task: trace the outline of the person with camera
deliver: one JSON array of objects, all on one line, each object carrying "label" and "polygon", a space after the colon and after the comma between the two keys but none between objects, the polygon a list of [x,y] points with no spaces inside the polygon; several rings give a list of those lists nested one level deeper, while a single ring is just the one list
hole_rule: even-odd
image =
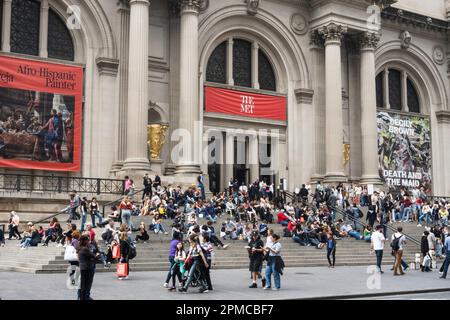
[{"label": "person with camera", "polygon": [[284,264],[281,258],[281,249],[282,247],[280,241],[280,236],[276,234],[272,234],[272,239],[273,243],[270,247],[266,247],[265,250],[266,254],[268,252],[267,264],[266,269],[266,286],[263,288],[266,290],[271,288],[271,278],[273,273],[275,287],[272,289],[276,291],[280,290],[281,286],[281,282],[280,273],[284,267]]},{"label": "person with camera", "polygon": [[[257,281],[258,277],[261,277],[260,272],[262,268],[264,255],[265,251],[264,250],[264,244],[259,235],[257,231],[253,231],[250,242],[246,248],[248,250],[250,262],[249,266],[249,270],[251,273],[253,283],[248,288],[257,288]],[[266,281],[263,277],[262,280],[262,287],[265,287]]]}]

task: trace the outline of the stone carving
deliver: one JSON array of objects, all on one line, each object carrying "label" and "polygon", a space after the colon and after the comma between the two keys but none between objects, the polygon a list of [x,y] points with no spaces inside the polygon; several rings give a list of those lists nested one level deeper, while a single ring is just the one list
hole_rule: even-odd
[{"label": "stone carving", "polygon": [[169,125],[159,124],[153,124],[147,126],[147,140],[149,151],[149,159],[153,160],[160,159],[160,154],[165,142],[165,136]]},{"label": "stone carving", "polygon": [[291,19],[290,24],[294,33],[301,35],[305,34],[308,30],[308,23],[304,16],[298,13],[296,13],[291,16]]},{"label": "stone carving", "polygon": [[361,36],[359,46],[360,44],[360,49],[376,49],[377,46],[380,40],[380,35],[379,33],[369,32],[364,32]]},{"label": "stone carving", "polygon": [[200,3],[200,12],[203,12],[207,10],[208,9],[210,0],[201,0]]},{"label": "stone carving", "polygon": [[444,64],[445,60],[445,56],[444,49],[440,46],[435,46],[433,50],[433,59],[436,64],[440,65]]},{"label": "stone carving", "polygon": [[324,41],[321,35],[318,30],[312,30],[310,33],[310,45],[314,47],[323,48],[324,46]]},{"label": "stone carving", "polygon": [[325,41],[325,43],[329,41],[341,41],[344,35],[347,31],[347,27],[333,23],[331,23],[319,29],[319,32],[322,36]]},{"label": "stone carving", "polygon": [[411,41],[412,38],[411,37],[410,33],[406,30],[405,30],[400,33],[401,45],[402,48],[405,49],[409,48]]},{"label": "stone carving", "polygon": [[260,0],[245,0],[245,1],[247,4],[247,11],[249,15],[256,15],[260,4]]}]

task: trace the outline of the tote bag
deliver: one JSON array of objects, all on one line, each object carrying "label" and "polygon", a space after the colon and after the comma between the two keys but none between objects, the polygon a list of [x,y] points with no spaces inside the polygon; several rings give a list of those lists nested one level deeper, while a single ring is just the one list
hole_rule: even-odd
[{"label": "tote bag", "polygon": [[120,247],[119,245],[115,245],[114,247],[113,245],[112,252],[112,258],[115,259],[119,259],[121,255],[120,254]]},{"label": "tote bag", "polygon": [[65,251],[64,258],[65,261],[78,261],[78,256],[76,252],[76,249],[72,246],[67,246]]},{"label": "tote bag", "polygon": [[128,274],[128,264],[126,263],[118,263],[116,266],[117,276],[120,277],[126,277]]}]

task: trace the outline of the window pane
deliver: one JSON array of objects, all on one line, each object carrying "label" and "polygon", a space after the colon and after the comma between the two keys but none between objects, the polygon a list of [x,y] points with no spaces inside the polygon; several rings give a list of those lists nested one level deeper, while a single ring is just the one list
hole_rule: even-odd
[{"label": "window pane", "polygon": [[233,49],[233,73],[234,83],[236,86],[251,87],[251,43],[247,41],[243,40],[235,39]]},{"label": "window pane", "polygon": [[40,17],[40,2],[32,0],[12,0],[11,27],[11,51],[13,52],[32,55],[39,55],[39,39]]},{"label": "window pane", "polygon": [[225,84],[227,82],[226,77],[226,56],[227,46],[226,42],[223,42],[214,50],[209,59],[208,62],[206,74],[206,81]]},{"label": "window pane", "polygon": [[274,91],[276,91],[276,84],[275,75],[271,64],[269,60],[262,50],[259,50],[258,57],[258,65],[259,63],[258,69],[259,81],[260,89]]},{"label": "window pane", "polygon": [[376,104],[378,108],[383,108],[384,104],[384,71],[378,74],[376,78]]},{"label": "window pane", "polygon": [[66,26],[65,22],[51,9],[49,11],[48,34],[48,54],[49,58],[59,59],[73,61],[74,59],[74,47],[71,35],[69,31]]},{"label": "window pane", "polygon": [[401,93],[401,72],[397,70],[393,69],[389,69],[389,100],[390,108],[396,110],[401,110],[402,108]]},{"label": "window pane", "polygon": [[410,112],[413,112],[420,113],[420,108],[418,95],[413,84],[412,83],[408,78],[407,81],[407,98],[408,108]]}]

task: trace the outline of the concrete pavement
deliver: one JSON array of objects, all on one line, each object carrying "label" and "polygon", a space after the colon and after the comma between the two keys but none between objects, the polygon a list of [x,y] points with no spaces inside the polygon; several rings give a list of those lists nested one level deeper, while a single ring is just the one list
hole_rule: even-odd
[{"label": "concrete pavement", "polygon": [[[255,300],[341,297],[351,295],[379,295],[396,292],[406,292],[410,293],[419,290],[450,290],[450,280],[438,279],[439,275],[438,270],[426,274],[416,270],[408,270],[406,276],[394,276],[388,271],[380,277],[370,272],[374,267],[364,267],[337,267],[333,269],[318,267],[286,268],[282,279],[282,290],[276,292],[271,290],[253,289],[248,288],[251,282],[249,272],[241,269],[217,270],[212,270],[213,291],[209,293],[199,294],[196,288],[190,288],[189,293],[183,294],[176,292],[170,292],[162,286],[166,273],[157,271],[153,272],[131,272],[129,280],[118,281],[112,273],[96,273],[91,296],[97,300],[151,300],[155,299],[168,300],[178,299],[201,300],[211,299],[216,300]],[[67,275],[63,274],[29,274],[9,272],[0,272],[0,298],[4,300],[74,300],[76,296],[76,290],[69,290],[66,286]]]}]

